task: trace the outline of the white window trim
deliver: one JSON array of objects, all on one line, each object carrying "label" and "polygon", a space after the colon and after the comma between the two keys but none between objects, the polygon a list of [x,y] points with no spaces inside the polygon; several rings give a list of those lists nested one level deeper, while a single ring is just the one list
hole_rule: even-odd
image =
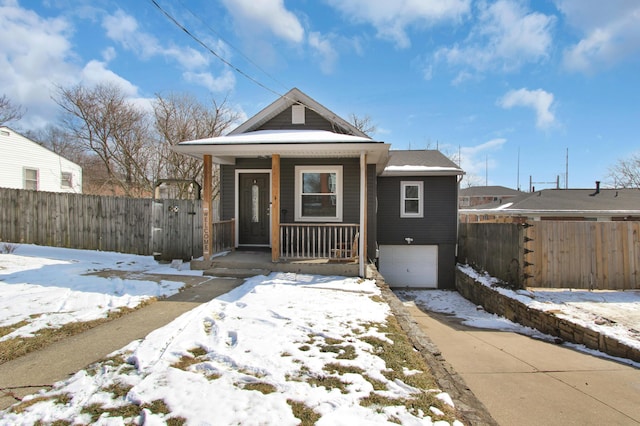
[{"label": "white window trim", "polygon": [[[325,166],[295,166],[295,222],[342,222],[343,214],[343,167],[340,165],[329,165]],[[303,173],[336,173],[336,217],[318,217],[302,216],[302,179]]]},{"label": "white window trim", "polygon": [[[424,194],[423,185],[424,183],[421,181],[401,181],[401,192],[400,215],[401,218],[423,218],[424,199],[423,194]],[[408,186],[418,186],[418,213],[409,213],[405,211],[405,202],[406,200],[405,195],[406,193],[405,188]]]},{"label": "white window trim", "polygon": [[39,169],[31,167],[24,167],[23,170],[23,188],[27,189],[27,171],[35,171],[36,173],[36,177],[35,181],[36,185],[36,189],[34,190],[39,190],[40,186],[39,171]]},{"label": "white window trim", "polygon": [[[62,189],[69,189],[73,188],[73,179],[74,177],[72,172],[68,172],[64,171],[62,172],[61,173],[61,180],[60,184]],[[68,179],[64,179],[65,173],[69,177]]]}]

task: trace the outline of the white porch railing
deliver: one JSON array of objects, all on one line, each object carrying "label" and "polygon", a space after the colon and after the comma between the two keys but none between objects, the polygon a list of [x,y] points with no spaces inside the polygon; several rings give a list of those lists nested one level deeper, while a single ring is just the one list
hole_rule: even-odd
[{"label": "white porch railing", "polygon": [[294,224],[280,224],[280,259],[326,259],[355,260],[358,256],[359,224],[321,224],[315,223],[303,224],[298,223]]}]

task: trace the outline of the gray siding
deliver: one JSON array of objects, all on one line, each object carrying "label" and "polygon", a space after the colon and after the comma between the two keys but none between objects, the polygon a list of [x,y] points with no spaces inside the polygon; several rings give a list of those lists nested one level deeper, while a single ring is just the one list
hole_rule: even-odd
[{"label": "gray siding", "polygon": [[[413,237],[413,244],[455,244],[457,236],[457,180],[455,176],[445,176],[441,177],[378,177],[378,233],[378,244],[406,244],[405,237]],[[400,185],[401,181],[424,181],[424,218],[400,218]]]},{"label": "gray siding", "polygon": [[[359,187],[360,183],[359,158],[337,159],[298,159],[282,158],[281,163],[281,223],[295,223],[295,165],[343,165],[343,223],[360,223]],[[271,160],[247,159],[238,159],[235,166],[221,165],[221,220],[228,220],[234,218],[235,212],[235,169],[271,169]],[[368,189],[369,193],[367,210],[369,215],[367,228],[369,237],[367,247],[369,259],[375,257],[377,220],[375,215],[376,207],[376,193],[377,183],[375,165],[368,165]]]},{"label": "gray siding", "polygon": [[295,165],[343,165],[343,223],[359,223],[359,187],[360,183],[359,166],[359,158],[335,159],[328,159],[324,158],[312,159],[288,159],[286,158],[281,160],[281,209],[286,210],[286,214],[281,214],[281,223],[295,223]]},{"label": "gray siding", "polygon": [[292,124],[292,108],[290,107],[284,111],[268,121],[256,130],[281,130],[286,129],[307,130],[324,130],[339,133],[347,133],[346,130],[334,125],[330,122],[314,111],[307,108],[305,108],[305,124]]},{"label": "gray siding", "polygon": [[235,173],[236,169],[260,169],[271,170],[271,159],[255,159],[237,159],[236,165],[221,165],[221,190],[220,194],[221,202],[221,220],[229,220],[235,218]]},{"label": "gray siding", "polygon": [[[458,184],[455,176],[444,177],[378,177],[378,197],[377,230],[378,244],[383,245],[406,244],[405,237],[413,238],[412,245],[438,245],[438,288],[454,288],[455,270],[455,251],[457,235],[457,200]],[[424,181],[424,218],[400,218],[400,185],[402,181]]]}]

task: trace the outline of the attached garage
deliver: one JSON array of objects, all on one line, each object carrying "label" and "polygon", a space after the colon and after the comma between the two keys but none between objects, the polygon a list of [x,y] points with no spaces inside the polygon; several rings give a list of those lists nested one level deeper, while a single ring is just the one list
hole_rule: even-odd
[{"label": "attached garage", "polygon": [[390,287],[436,288],[438,288],[438,246],[434,245],[381,245],[379,249],[379,269],[385,280]]}]

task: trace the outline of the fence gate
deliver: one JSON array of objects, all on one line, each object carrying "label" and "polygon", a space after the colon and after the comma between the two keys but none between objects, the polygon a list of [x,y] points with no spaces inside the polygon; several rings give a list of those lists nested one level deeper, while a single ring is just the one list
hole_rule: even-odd
[{"label": "fence gate", "polygon": [[202,256],[202,212],[200,200],[184,200],[154,199],[152,205],[152,221],[151,248],[155,259],[169,261],[176,259],[181,259],[186,261]]}]

